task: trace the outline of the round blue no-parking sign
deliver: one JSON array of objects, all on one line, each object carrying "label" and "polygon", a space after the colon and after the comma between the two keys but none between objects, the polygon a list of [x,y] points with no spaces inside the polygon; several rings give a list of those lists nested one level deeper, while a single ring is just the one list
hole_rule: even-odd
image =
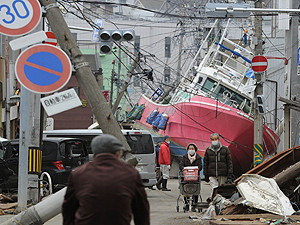
[{"label": "round blue no-parking sign", "polygon": [[29,48],[24,51],[20,55],[17,59],[15,67],[16,76],[18,80],[24,87],[33,92],[42,94],[51,93],[56,91],[62,88],[69,80],[71,76],[72,70],[72,65],[70,61],[68,56],[60,49],[52,45],[42,44],[40,45],[36,45]]}]

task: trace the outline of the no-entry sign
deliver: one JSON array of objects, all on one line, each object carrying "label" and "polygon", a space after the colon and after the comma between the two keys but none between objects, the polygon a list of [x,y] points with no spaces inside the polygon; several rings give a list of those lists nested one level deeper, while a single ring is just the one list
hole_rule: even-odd
[{"label": "no-entry sign", "polygon": [[251,62],[252,68],[252,70],[255,72],[263,72],[267,69],[268,65],[268,62],[266,57],[262,56],[257,56],[253,57],[253,58]]},{"label": "no-entry sign", "polygon": [[33,92],[41,94],[51,93],[56,91],[62,88],[69,80],[71,76],[72,70],[72,66],[70,61],[67,55],[60,49],[52,45],[44,44],[40,44],[31,47],[22,52],[18,58],[16,62],[15,69],[16,76],[18,80],[24,87]]},{"label": "no-entry sign", "polygon": [[58,43],[56,38],[53,32],[49,31],[47,33],[46,31],[47,38],[44,42],[45,44],[49,44],[52,45],[57,46]]},{"label": "no-entry sign", "polygon": [[42,13],[40,4],[39,4],[38,0],[1,0],[0,7],[0,33],[10,36],[17,36],[26,34],[33,30],[38,24],[41,18]]}]

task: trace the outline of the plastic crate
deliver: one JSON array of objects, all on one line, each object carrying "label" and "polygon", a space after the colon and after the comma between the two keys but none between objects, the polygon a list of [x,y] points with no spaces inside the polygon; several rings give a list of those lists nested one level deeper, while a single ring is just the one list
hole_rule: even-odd
[{"label": "plastic crate", "polygon": [[198,179],[198,171],[199,171],[198,167],[184,167],[183,171],[184,177],[184,181],[197,181]]}]

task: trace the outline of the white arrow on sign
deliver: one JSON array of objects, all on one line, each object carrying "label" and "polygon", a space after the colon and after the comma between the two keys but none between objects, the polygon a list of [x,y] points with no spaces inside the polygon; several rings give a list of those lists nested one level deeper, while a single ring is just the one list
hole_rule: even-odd
[{"label": "white arrow on sign", "polygon": [[40,100],[48,116],[52,116],[53,115],[82,105],[82,104],[75,90],[73,88],[62,92],[53,94],[53,95],[42,98]]},{"label": "white arrow on sign", "polygon": [[13,51],[24,48],[37,43],[41,43],[43,41],[47,39],[47,36],[45,32],[44,31],[40,31],[35,33],[34,33],[26,35],[26,36],[15,39],[9,42],[10,45],[12,49]]}]

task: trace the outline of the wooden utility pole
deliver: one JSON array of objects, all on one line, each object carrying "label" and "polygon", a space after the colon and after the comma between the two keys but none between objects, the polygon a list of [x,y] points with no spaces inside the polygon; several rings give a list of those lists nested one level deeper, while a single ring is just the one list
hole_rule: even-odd
[{"label": "wooden utility pole", "polygon": [[180,23],[181,27],[180,38],[179,49],[178,62],[177,67],[176,82],[175,81],[176,85],[175,86],[180,82],[181,78],[181,60],[183,49],[183,40],[185,33],[184,27],[184,23],[182,20]]},{"label": "wooden utility pole", "polygon": [[[62,50],[66,52],[75,68],[76,72],[75,76],[78,82],[86,97],[88,102],[91,107],[92,111],[96,118],[103,132],[109,134],[113,135],[119,139],[125,147],[126,150],[130,151],[130,148],[124,136],[121,131],[119,126],[104,96],[101,92],[96,80],[93,74],[89,65],[85,59],[82,53],[76,44],[72,34],[69,29],[61,13],[55,0],[38,0],[45,9],[46,13],[46,17],[52,30],[54,33]],[[135,157],[131,156],[133,155],[128,153],[123,155],[124,160],[128,161],[131,164],[136,165],[137,161]]]},{"label": "wooden utility pole", "polygon": [[[290,100],[300,101],[300,94],[299,90],[300,84],[300,77],[297,73],[297,57],[299,45],[298,34],[299,20],[298,22],[299,16],[295,13],[290,13],[290,29],[286,31],[285,36],[286,44],[285,42],[286,49],[285,53],[287,58],[289,62],[285,76],[286,90],[285,88],[284,97]],[[285,134],[284,144],[284,148],[294,147],[294,145],[299,145],[300,128],[298,123],[300,118],[300,114],[298,111],[286,109],[284,118],[285,124],[284,130]],[[300,4],[298,0],[292,0],[290,3],[292,9],[298,9]]]},{"label": "wooden utility pole", "polygon": [[[257,84],[254,94],[254,149],[254,166],[258,165],[258,164],[262,163],[263,157],[263,115],[258,113],[257,104],[257,95],[263,95],[263,88],[262,79],[263,73],[259,73],[255,72],[255,77]],[[256,13],[255,15],[254,26],[254,36],[253,40],[255,45],[255,49],[254,52],[255,56],[261,55],[263,54],[262,43],[262,18],[261,13]],[[255,3],[255,8],[262,8],[262,0],[257,0]]]},{"label": "wooden utility pole", "polygon": [[111,109],[112,107],[113,97],[114,87],[115,74],[116,76],[114,68],[114,64],[113,62],[113,67],[111,75],[110,86],[111,84],[110,89],[110,96],[109,101]]}]

